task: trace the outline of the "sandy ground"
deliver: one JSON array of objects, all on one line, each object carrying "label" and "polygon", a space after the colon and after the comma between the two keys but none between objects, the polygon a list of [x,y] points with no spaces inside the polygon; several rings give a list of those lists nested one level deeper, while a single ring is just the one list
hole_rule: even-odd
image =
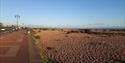
[{"label": "sandy ground", "polygon": [[120,63],[125,62],[125,36],[101,36],[92,34],[80,33],[74,33],[66,34],[65,32],[57,30],[51,31],[53,30],[40,30],[42,31],[35,30],[36,34],[40,36],[40,40],[38,41],[37,45],[39,45],[44,48],[44,52],[45,51],[47,56],[54,61],[58,63]]}]

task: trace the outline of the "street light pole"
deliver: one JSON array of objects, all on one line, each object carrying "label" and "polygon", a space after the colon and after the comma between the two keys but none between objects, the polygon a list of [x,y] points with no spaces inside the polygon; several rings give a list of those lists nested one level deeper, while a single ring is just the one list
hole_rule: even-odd
[{"label": "street light pole", "polygon": [[17,21],[17,30],[18,28],[18,22],[20,18],[20,15],[15,15],[15,17]]}]

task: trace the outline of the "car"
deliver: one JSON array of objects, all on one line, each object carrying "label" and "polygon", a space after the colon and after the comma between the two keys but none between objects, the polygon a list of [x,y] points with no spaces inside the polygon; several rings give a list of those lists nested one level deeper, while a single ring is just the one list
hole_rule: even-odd
[{"label": "car", "polygon": [[1,31],[5,31],[7,29],[1,29]]}]

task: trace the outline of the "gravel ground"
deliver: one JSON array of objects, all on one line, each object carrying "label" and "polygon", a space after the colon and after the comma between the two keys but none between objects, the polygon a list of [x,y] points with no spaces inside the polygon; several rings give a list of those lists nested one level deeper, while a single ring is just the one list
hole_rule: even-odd
[{"label": "gravel ground", "polygon": [[38,42],[37,45],[39,45],[44,48],[44,52],[45,51],[47,56],[52,60],[58,63],[124,63],[125,61],[125,36],[104,36],[104,37],[102,36],[90,34],[80,33],[73,33],[67,34],[64,32],[59,31],[55,30],[55,31],[48,30],[44,31],[43,30],[41,31],[36,31],[37,33],[35,34],[40,36],[39,44]]}]

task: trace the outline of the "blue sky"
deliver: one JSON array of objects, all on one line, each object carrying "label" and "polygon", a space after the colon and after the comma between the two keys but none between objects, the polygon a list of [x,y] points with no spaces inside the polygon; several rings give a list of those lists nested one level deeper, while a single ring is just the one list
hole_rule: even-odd
[{"label": "blue sky", "polygon": [[16,24],[16,18],[15,20],[14,15],[19,14],[21,16],[19,24],[20,22],[20,24],[24,23],[26,25],[37,25],[54,27],[58,26],[63,27],[63,26],[72,27],[98,27],[102,26],[103,27],[118,26],[125,27],[125,0],[0,0],[0,22],[7,24]]}]

